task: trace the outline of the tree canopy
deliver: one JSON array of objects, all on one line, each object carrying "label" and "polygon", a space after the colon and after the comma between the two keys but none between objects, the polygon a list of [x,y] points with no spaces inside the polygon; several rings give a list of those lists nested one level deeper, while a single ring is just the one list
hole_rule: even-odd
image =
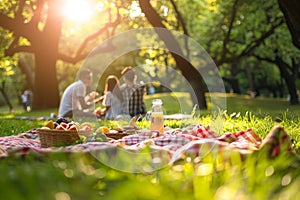
[{"label": "tree canopy", "polygon": [[[215,0],[205,0],[201,1],[189,0],[152,1],[122,0],[103,1],[93,0],[88,1],[40,0],[1,0],[0,5],[0,21],[3,52],[0,59],[14,58],[17,66],[26,74],[27,85],[32,87],[34,94],[34,109],[55,108],[59,106],[60,93],[67,83],[72,81],[80,64],[99,43],[123,31],[146,27],[159,27],[178,31],[193,39],[201,45],[213,59],[224,79],[235,92],[244,92],[248,89],[257,90],[262,87],[273,88],[285,82],[289,94],[295,99],[293,103],[297,104],[297,90],[299,75],[299,52],[295,47],[299,48],[299,3],[295,0],[287,2],[279,0],[264,1],[236,0],[223,1]],[[151,58],[153,78],[158,75],[154,73],[159,67],[155,63],[171,66],[189,80],[191,85],[197,96],[194,102],[200,102],[200,108],[207,108],[204,94],[206,90],[205,84],[214,84],[213,82],[204,84],[203,80],[193,65],[184,59],[196,55],[188,46],[186,41],[182,41],[170,34],[166,38],[158,32],[157,33],[168,49],[176,48],[184,57],[172,52],[153,49],[152,53],[141,49],[140,52],[133,53],[135,62],[146,63]],[[102,47],[102,53],[110,52],[119,47],[111,42]],[[272,76],[274,81],[268,81],[267,87],[260,83],[264,76]],[[23,52],[31,53],[31,57]],[[136,41],[141,42],[143,37]],[[3,64],[2,69],[7,67]]]}]

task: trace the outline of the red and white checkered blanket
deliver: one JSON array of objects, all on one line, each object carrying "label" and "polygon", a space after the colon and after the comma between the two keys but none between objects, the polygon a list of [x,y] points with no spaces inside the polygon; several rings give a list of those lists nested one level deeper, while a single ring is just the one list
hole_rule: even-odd
[{"label": "red and white checkered blanket", "polygon": [[10,136],[0,137],[0,157],[5,157],[13,155],[25,155],[31,152],[35,152],[39,154],[45,154],[53,152],[65,152],[69,153],[76,152],[95,152],[100,153],[109,149],[114,149],[114,155],[121,150],[138,153],[148,148],[158,156],[162,156],[166,163],[172,163],[188,156],[201,158],[211,153],[222,155],[232,152],[237,152],[243,155],[252,153],[255,151],[265,151],[269,157],[274,157],[281,153],[293,154],[292,144],[288,135],[281,126],[277,126],[272,129],[263,141],[252,129],[231,133],[224,133],[221,137],[207,127],[198,124],[180,129],[166,129],[164,134],[154,134],[147,130],[142,131],[138,134],[126,136],[118,140],[112,140],[108,142],[89,142],[70,146],[60,147],[41,148],[38,135],[35,130],[31,130],[25,133]]}]

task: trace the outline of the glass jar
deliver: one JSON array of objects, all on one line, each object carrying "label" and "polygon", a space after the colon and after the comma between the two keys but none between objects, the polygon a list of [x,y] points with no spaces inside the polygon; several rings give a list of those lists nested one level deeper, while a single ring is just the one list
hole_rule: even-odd
[{"label": "glass jar", "polygon": [[164,124],[163,109],[162,104],[163,104],[161,99],[156,99],[152,100],[152,105],[150,121],[150,130],[153,130],[161,132],[159,133],[164,133]]}]

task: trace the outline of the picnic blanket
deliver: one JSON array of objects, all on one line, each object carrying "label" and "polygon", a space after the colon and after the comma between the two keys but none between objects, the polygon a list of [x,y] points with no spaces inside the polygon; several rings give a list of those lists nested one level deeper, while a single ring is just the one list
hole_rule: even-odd
[{"label": "picnic blanket", "polygon": [[88,142],[69,146],[57,147],[41,148],[39,137],[35,129],[30,130],[27,132],[15,135],[0,137],[0,158],[16,155],[25,155],[34,152],[42,155],[57,152],[75,153],[78,152],[89,152],[111,165],[115,164],[119,159],[124,158],[124,155],[130,155],[135,158],[127,162],[137,162],[142,157],[146,157],[150,154],[151,162],[160,162],[161,165],[168,164],[172,164],[177,161],[187,157],[191,157],[201,159],[208,155],[215,155],[223,157],[231,153],[236,153],[240,155],[247,155],[259,151],[265,152],[268,157],[273,158],[283,153],[289,155],[296,154],[293,150],[291,141],[289,136],[282,126],[275,126],[264,139],[260,138],[251,128],[247,130],[230,133],[225,133],[222,135],[218,135],[207,126],[198,124],[182,128],[174,129],[166,128],[164,134],[152,133],[148,130],[142,130],[137,134],[129,135],[117,140],[111,140],[107,142]]}]

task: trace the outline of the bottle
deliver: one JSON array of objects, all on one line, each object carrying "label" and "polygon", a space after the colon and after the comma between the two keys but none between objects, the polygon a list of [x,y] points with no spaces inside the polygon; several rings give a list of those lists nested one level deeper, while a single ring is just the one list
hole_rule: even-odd
[{"label": "bottle", "polygon": [[153,100],[152,101],[152,107],[150,121],[150,130],[160,131],[158,132],[163,133],[164,133],[164,120],[163,115],[162,100],[160,99],[155,99]]}]

